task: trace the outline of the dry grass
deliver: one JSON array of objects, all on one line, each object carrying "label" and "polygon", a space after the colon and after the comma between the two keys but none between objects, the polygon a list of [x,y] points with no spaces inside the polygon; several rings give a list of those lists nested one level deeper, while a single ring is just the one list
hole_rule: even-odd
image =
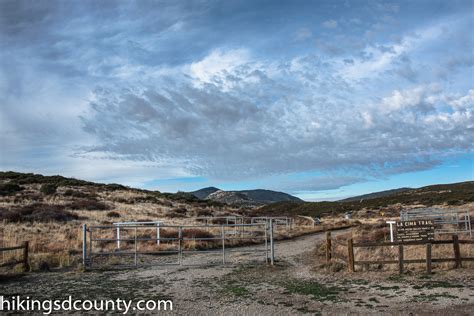
[{"label": "dry grass", "polygon": [[[100,190],[88,187],[59,186],[54,194],[45,195],[40,193],[41,185],[37,184],[23,185],[24,189],[13,194],[0,197],[0,218],[2,219],[0,229],[0,246],[14,246],[28,240],[30,244],[31,267],[35,270],[44,270],[78,264],[82,250],[82,225],[109,225],[116,221],[163,221],[169,225],[200,224],[192,221],[193,216],[210,216],[239,215],[241,210],[226,206],[208,205],[171,200],[132,190]],[[140,251],[156,251],[176,248],[176,243],[162,242],[158,247],[155,241],[144,241],[140,243]],[[183,236],[187,238],[210,238],[221,235],[220,230],[193,230],[186,229]],[[220,246],[220,241],[186,240],[183,246],[188,249],[214,248]],[[291,233],[278,229],[275,234],[277,238],[286,238],[311,231],[311,227],[297,229]],[[94,250],[115,251],[116,247],[115,241],[94,245]],[[139,233],[139,238],[154,238],[156,231],[152,228]],[[102,234],[101,238],[115,238],[114,229]],[[2,263],[11,257],[18,257],[19,253],[2,254]],[[162,236],[177,236],[177,231],[168,231],[162,228]],[[244,244],[241,241],[228,241],[228,247]],[[131,247],[132,243],[123,242],[123,248]],[[256,242],[255,240],[247,240],[246,244]],[[124,230],[122,238],[128,235]]]}]

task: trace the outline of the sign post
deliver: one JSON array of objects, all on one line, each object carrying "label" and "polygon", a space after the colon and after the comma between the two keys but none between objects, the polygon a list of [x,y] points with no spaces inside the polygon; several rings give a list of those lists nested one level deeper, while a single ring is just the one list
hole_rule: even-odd
[{"label": "sign post", "polygon": [[386,221],[386,223],[390,225],[390,240],[393,244],[394,240],[394,232],[393,225],[396,224],[396,221]]}]

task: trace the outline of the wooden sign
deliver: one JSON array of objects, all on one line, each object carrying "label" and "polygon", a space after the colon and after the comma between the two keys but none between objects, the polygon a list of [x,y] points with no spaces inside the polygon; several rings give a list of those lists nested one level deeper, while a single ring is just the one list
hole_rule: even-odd
[{"label": "wooden sign", "polygon": [[397,222],[397,227],[396,236],[397,240],[402,242],[407,241],[426,241],[434,239],[434,224],[432,220],[413,220],[409,221],[403,221]]}]

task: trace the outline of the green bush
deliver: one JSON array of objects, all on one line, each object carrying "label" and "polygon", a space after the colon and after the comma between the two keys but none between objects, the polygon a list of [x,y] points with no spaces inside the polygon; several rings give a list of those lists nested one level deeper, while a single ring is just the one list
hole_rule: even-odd
[{"label": "green bush", "polygon": [[47,183],[48,184],[43,184],[40,189],[41,190],[39,191],[45,195],[51,195],[55,193],[56,193],[57,187],[56,185]]},{"label": "green bush", "polygon": [[0,221],[2,220],[13,223],[20,222],[51,222],[49,221],[65,222],[79,219],[78,215],[64,210],[64,206],[60,205],[51,205],[39,203],[33,203],[33,204],[17,207],[15,207],[9,210],[0,211]]},{"label": "green bush", "polygon": [[15,183],[6,183],[0,185],[0,196],[3,196],[10,195],[23,190],[24,188]]},{"label": "green bush", "polygon": [[76,200],[66,205],[66,208],[73,210],[90,210],[88,211],[97,210],[109,210],[110,208],[108,205],[102,202],[98,201],[94,199],[79,199],[81,200]]}]

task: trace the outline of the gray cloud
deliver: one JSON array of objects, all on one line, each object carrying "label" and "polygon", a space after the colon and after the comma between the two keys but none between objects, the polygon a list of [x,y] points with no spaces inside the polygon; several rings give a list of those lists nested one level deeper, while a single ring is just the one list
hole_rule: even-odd
[{"label": "gray cloud", "polygon": [[[472,18],[460,13],[468,11],[460,4],[443,5],[446,10],[431,12],[437,5],[414,4],[415,15],[400,15],[406,7],[374,3],[348,3],[350,14],[334,15],[334,2],[316,2],[304,5],[245,2],[107,1],[16,1],[0,0],[0,119],[1,167],[29,171],[59,173],[81,177],[81,172],[90,179],[128,177],[120,169],[121,163],[143,178],[201,175],[230,182],[244,178],[288,176],[294,173],[320,171],[323,175],[306,180],[279,181],[288,190],[327,189],[390,174],[431,168],[448,156],[472,150],[472,103],[469,98],[472,78],[472,57],[464,52],[472,51]],[[421,36],[411,45],[402,46],[406,35],[432,25],[450,25],[419,45]],[[340,75],[348,68],[353,69],[354,81]],[[442,89],[434,89],[429,84],[439,79]],[[386,22],[386,15],[395,17],[397,21]],[[328,12],[316,18],[312,12]],[[442,12],[450,18],[441,22]],[[99,170],[110,170],[110,177]]]},{"label": "gray cloud", "polygon": [[[374,104],[357,104],[351,98],[351,84],[331,74],[331,66],[314,57],[309,56],[289,64],[279,64],[275,73],[274,66],[245,64],[232,71],[217,73],[211,82],[198,87],[195,80],[184,77],[178,81],[170,79],[151,85],[123,91],[97,91],[97,101],[92,103],[93,115],[83,118],[85,129],[96,136],[102,144],[94,150],[131,159],[156,161],[174,159],[184,159],[189,170],[193,173],[209,177],[225,179],[248,178],[314,170],[364,172],[377,176],[429,168],[439,162],[432,157],[452,153],[471,151],[474,137],[469,128],[474,124],[472,104],[461,109],[450,108],[448,112],[437,107],[441,104],[442,91],[430,86],[421,86],[407,91],[396,91]],[[259,77],[252,76],[258,70]]]}]

